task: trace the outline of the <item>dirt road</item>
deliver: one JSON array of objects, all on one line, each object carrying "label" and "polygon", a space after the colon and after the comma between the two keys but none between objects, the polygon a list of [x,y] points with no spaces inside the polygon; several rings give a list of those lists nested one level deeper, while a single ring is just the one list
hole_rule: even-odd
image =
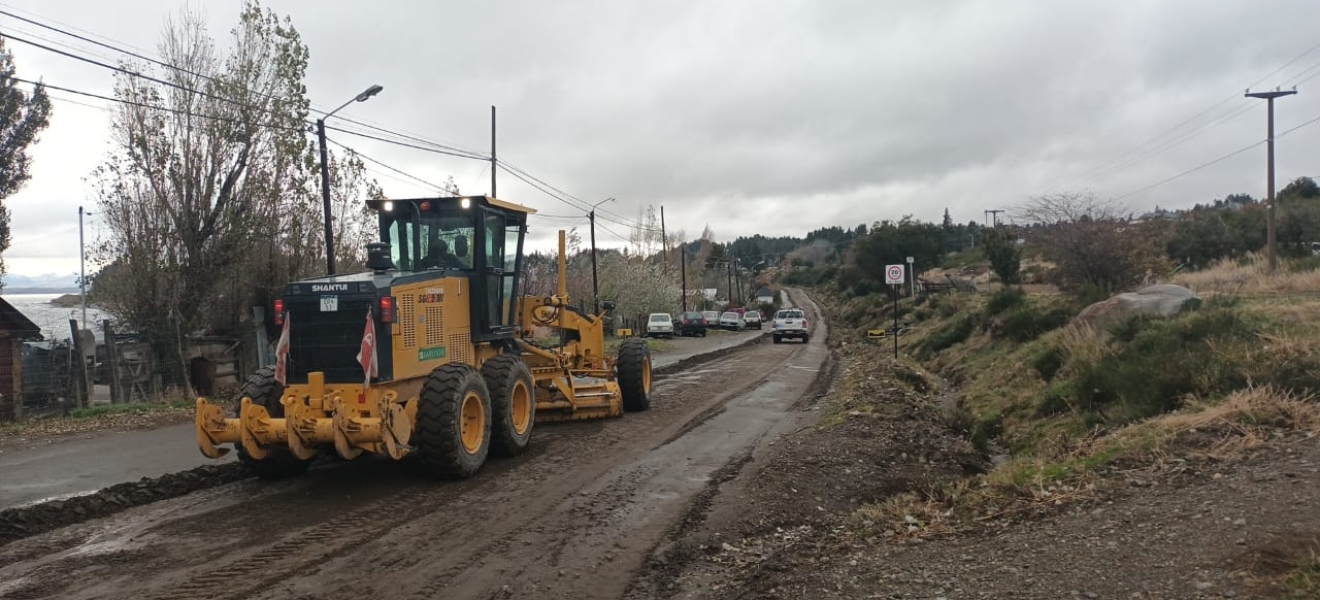
[{"label": "dirt road", "polygon": [[[653,547],[705,489],[742,463],[757,443],[781,432],[787,411],[812,389],[827,355],[822,343],[772,345],[765,339],[712,361],[659,379],[652,410],[615,420],[538,427],[528,456],[490,463],[472,480],[440,483],[425,479],[408,464],[372,461],[330,464],[295,480],[275,484],[250,480],[213,488],[0,546],[0,598],[476,598],[619,598]],[[824,340],[824,324],[816,317],[814,340]],[[811,302],[801,302],[812,316],[819,314]]]},{"label": "dirt road", "polygon": [[[90,493],[116,483],[154,477],[216,463],[195,450],[195,430],[191,420],[185,423],[133,431],[104,431],[65,436],[0,449],[0,509],[15,507],[41,501]],[[721,332],[705,338],[680,338],[666,342],[668,350],[654,356],[654,366],[661,370],[704,354],[732,349],[759,336],[763,332]],[[235,459],[231,453],[218,462],[229,462]]]}]

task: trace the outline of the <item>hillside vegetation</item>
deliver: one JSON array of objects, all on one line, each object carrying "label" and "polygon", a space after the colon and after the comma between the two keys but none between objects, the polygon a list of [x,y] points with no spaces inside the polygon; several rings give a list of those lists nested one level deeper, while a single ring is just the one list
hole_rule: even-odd
[{"label": "hillside vegetation", "polygon": [[[1109,486],[1121,485],[1125,474],[1179,468],[1189,463],[1240,460],[1268,447],[1281,448],[1320,435],[1320,318],[1320,272],[1311,258],[1286,261],[1276,275],[1268,275],[1261,258],[1253,255],[1170,278],[1202,295],[1172,319],[1130,318],[1101,331],[1070,324],[1084,304],[1073,295],[1028,294],[1013,286],[989,293],[920,295],[899,301],[902,351],[912,369],[927,371],[944,381],[944,418],[951,429],[965,436],[996,465],[985,474],[928,489],[915,490],[868,504],[857,511],[853,523],[867,533],[919,537],[952,533],[1057,510],[1071,503],[1097,501]],[[864,339],[866,328],[891,326],[893,298],[885,293],[856,294],[856,287],[830,276],[827,270],[813,270],[818,292],[833,308],[838,339]],[[1320,589],[1320,583],[1302,576],[1317,568],[1314,539],[1304,536],[1291,548],[1297,565],[1274,578],[1310,593]]]}]

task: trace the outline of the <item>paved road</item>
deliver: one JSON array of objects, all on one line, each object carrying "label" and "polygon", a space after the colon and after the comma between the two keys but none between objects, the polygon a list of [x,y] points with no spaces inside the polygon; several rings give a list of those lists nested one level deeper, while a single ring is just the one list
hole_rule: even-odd
[{"label": "paved road", "polygon": [[[187,423],[148,430],[103,432],[26,448],[9,449],[0,455],[0,509],[29,504],[50,499],[90,493],[114,484],[186,470],[214,462],[197,452],[193,424]],[[706,338],[682,338],[671,341],[671,350],[653,357],[656,368],[667,366],[688,358],[736,346],[758,336],[760,331],[712,334]],[[225,462],[235,459],[232,452],[219,461]]]},{"label": "paved road", "polygon": [[815,379],[825,357],[824,323],[816,318],[812,344],[754,344],[657,382],[651,410],[618,419],[538,426],[528,456],[490,462],[475,478],[454,482],[435,482],[404,463],[366,460],[324,465],[297,479],[279,482],[241,481],[166,500],[0,546],[0,598],[195,598],[328,600],[338,598],[517,598],[580,599],[621,597],[651,551],[673,524],[682,521],[693,501],[741,464],[757,444],[774,438]]},{"label": "paved road", "polygon": [[[197,451],[194,428],[190,423],[147,430],[106,432],[19,449],[9,449],[0,455],[0,509],[49,499],[89,493],[111,485],[193,468],[211,462]],[[232,453],[221,461],[233,460]]]}]

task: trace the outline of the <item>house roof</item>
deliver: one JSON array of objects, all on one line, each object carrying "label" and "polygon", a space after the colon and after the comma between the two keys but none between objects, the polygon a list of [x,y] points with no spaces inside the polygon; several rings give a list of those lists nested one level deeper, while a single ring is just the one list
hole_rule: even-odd
[{"label": "house roof", "polygon": [[25,340],[43,340],[39,327],[22,313],[2,298],[0,298],[0,332],[6,332],[17,338]]},{"label": "house roof", "polygon": [[757,292],[757,296],[773,296],[773,291],[767,286],[761,286]]}]

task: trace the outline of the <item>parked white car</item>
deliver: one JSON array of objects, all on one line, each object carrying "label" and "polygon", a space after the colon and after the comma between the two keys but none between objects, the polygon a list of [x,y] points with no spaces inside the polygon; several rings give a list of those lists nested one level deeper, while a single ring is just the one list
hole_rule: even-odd
[{"label": "parked white car", "polygon": [[709,327],[718,327],[720,312],[716,311],[702,311],[702,315],[706,320]]},{"label": "parked white car", "polygon": [[758,310],[750,310],[743,314],[744,323],[746,328],[760,330],[762,327],[762,317]]},{"label": "parked white car", "polygon": [[742,314],[735,312],[729,311],[721,314],[719,321],[719,328],[737,331],[743,329],[745,325]]},{"label": "parked white car", "polygon": [[648,316],[647,329],[647,337],[660,337],[673,338],[675,334],[674,325],[672,316],[666,313],[653,313]]}]

